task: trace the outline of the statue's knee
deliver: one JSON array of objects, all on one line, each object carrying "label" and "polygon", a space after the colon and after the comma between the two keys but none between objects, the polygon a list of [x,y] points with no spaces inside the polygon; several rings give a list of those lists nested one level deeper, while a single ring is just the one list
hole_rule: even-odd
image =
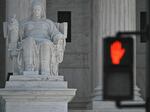
[{"label": "statue's knee", "polygon": [[44,41],[40,44],[42,48],[43,46],[44,48],[47,47],[52,47],[53,45],[53,43],[49,41]]}]

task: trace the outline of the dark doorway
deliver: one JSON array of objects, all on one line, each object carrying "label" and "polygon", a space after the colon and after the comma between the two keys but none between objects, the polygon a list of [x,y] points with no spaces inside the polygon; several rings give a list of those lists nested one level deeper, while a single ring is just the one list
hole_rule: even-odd
[{"label": "dark doorway", "polygon": [[66,22],[68,23],[68,32],[66,33],[68,33],[67,37],[66,42],[71,42],[71,11],[58,11],[57,15],[58,17],[58,21],[59,23]]}]

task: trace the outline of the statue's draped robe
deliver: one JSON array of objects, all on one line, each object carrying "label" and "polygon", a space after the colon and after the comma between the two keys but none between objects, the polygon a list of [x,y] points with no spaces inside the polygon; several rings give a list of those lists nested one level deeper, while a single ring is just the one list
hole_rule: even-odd
[{"label": "statue's draped robe", "polygon": [[45,74],[58,75],[58,62],[59,64],[62,58],[65,46],[65,36],[61,33],[60,33],[56,27],[56,25],[50,20],[44,19],[43,19],[36,21],[32,20],[28,20],[21,23],[20,26],[19,30],[20,34],[20,43],[19,47],[21,47],[21,51],[19,52],[18,59],[18,63],[20,71],[20,72],[27,71],[37,71],[41,74]]}]

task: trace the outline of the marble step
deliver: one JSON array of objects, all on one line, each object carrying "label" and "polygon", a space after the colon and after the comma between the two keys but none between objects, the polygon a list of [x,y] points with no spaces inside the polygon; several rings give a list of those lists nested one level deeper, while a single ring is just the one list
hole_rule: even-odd
[{"label": "marble step", "polygon": [[54,81],[63,81],[64,79],[64,77],[62,76],[57,76],[43,75],[14,75],[9,77],[11,78],[8,80],[13,81],[37,81],[42,80],[47,81],[45,80]]},{"label": "marble step", "polygon": [[8,81],[7,83],[6,81],[6,85],[5,88],[67,88],[67,82],[65,81]]},{"label": "marble step", "polygon": [[104,109],[106,110],[100,109],[102,110],[70,110],[67,112],[145,112],[145,109]]}]

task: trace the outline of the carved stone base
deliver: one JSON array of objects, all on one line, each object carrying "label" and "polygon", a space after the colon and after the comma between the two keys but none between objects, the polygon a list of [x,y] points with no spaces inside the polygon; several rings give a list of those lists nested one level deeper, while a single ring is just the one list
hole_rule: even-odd
[{"label": "carved stone base", "polygon": [[67,82],[63,81],[63,77],[61,76],[54,77],[44,76],[36,75],[38,76],[31,76],[19,75],[17,76],[12,76],[10,77],[10,81],[6,82],[6,86],[4,89],[0,89],[0,112],[68,112],[68,102],[74,97],[76,90],[77,89],[68,89],[67,86]]}]

